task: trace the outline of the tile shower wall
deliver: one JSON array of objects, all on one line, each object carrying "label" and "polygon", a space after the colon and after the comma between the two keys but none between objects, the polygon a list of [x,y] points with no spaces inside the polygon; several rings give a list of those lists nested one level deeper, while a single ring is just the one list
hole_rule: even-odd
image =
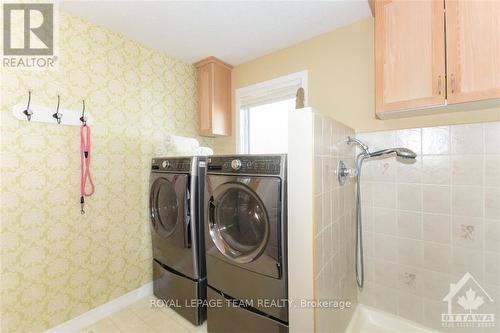
[{"label": "tile shower wall", "polygon": [[354,239],[355,223],[354,200],[354,181],[347,182],[344,186],[340,186],[336,178],[336,167],[339,160],[343,160],[349,167],[353,167],[354,149],[346,145],[344,141],[347,135],[354,135],[353,130],[330,118],[316,113],[314,117],[314,256],[315,299],[351,301],[352,309],[337,309],[333,308],[315,309],[315,332],[343,332],[348,324],[357,301],[357,297],[354,270]]},{"label": "tile shower wall", "polygon": [[360,302],[373,306],[434,328],[441,329],[441,313],[446,313],[447,305],[443,300],[448,292],[450,283],[456,283],[466,272],[470,272],[482,285],[496,303],[483,305],[480,312],[487,313],[494,311],[499,319],[500,287],[500,122],[424,128],[357,134],[358,138],[364,141],[372,151],[388,147],[401,146],[410,148],[418,154],[416,163],[408,164],[392,158],[365,161],[362,177],[362,208],[366,274],[366,286],[360,294]]},{"label": "tile shower wall", "polygon": [[[167,133],[190,136],[197,136],[196,89],[196,72],[194,67],[147,48],[122,36],[62,12],[60,16],[59,64],[53,70],[1,69],[1,166],[2,182],[1,191],[2,254],[1,296],[1,332],[39,332],[63,322],[151,281],[151,246],[147,214],[149,166],[155,147]],[[87,200],[87,212],[83,217],[79,210],[79,128],[17,121],[11,114],[12,105],[26,101],[28,89],[32,89],[34,103],[54,107],[59,92],[63,108],[80,111],[82,97],[86,99],[88,110],[94,118],[92,129],[93,159],[91,168],[96,186],[96,194]],[[204,145],[211,145],[211,139],[200,139]]]}]

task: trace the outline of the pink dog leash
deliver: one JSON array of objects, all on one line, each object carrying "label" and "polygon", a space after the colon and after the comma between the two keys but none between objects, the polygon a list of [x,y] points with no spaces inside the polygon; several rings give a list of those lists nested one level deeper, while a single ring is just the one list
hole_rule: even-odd
[{"label": "pink dog leash", "polygon": [[[90,127],[86,125],[86,121],[80,126],[81,132],[81,197],[80,201],[81,205],[81,215],[85,214],[84,207],[85,203],[84,196],[91,196],[94,192],[95,189],[90,172],[91,150]],[[86,192],[87,182],[91,183],[90,184],[91,190],[88,192]]]}]

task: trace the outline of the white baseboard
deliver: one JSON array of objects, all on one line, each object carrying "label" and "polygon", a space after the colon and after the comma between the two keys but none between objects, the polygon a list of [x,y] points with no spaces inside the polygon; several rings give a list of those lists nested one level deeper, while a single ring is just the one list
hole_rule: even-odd
[{"label": "white baseboard", "polygon": [[153,294],[153,282],[149,282],[141,287],[119,297],[107,303],[101,305],[68,321],[48,330],[44,333],[67,333],[80,331],[106,317],[128,306],[145,297]]}]

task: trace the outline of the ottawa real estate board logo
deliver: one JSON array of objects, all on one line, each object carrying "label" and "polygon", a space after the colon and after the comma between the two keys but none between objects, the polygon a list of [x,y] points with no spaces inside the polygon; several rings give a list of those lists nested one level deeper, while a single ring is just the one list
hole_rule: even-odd
[{"label": "ottawa real estate board logo", "polygon": [[54,3],[3,3],[3,67],[14,68],[42,68],[53,67],[57,59],[54,50]]},{"label": "ottawa real estate board logo", "polygon": [[495,314],[485,309],[492,309],[494,301],[473,276],[468,272],[456,283],[450,283],[449,291],[443,300],[448,306],[448,312],[441,314],[442,327],[459,328],[488,328],[495,327]]}]

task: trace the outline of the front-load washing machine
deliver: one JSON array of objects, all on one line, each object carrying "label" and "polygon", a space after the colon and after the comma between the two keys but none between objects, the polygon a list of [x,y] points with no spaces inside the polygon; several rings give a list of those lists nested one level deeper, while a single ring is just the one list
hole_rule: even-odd
[{"label": "front-load washing machine", "polygon": [[215,300],[222,300],[219,306],[208,306],[208,332],[234,332],[243,330],[247,332],[288,332],[287,253],[286,196],[286,155],[239,155],[237,156],[212,156],[207,158],[207,173],[205,181],[205,239],[209,305]]},{"label": "front-load washing machine", "polygon": [[177,157],[173,158],[153,158],[150,182],[150,213],[153,255],[153,283],[154,295],[164,300],[166,304],[195,325],[201,324],[206,318],[206,270],[204,253],[202,204],[205,169],[205,157]]}]

